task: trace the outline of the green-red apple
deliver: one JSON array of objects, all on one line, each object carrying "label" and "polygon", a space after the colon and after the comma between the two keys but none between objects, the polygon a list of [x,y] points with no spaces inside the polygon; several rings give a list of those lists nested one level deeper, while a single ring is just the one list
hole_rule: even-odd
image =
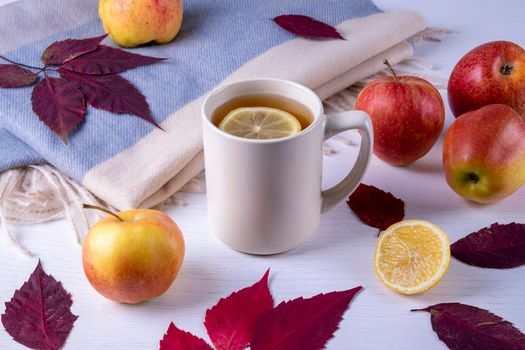
[{"label": "green-red apple", "polygon": [[356,109],[366,111],[370,116],[373,124],[374,134],[374,154],[381,159],[390,164],[400,166],[409,164],[422,157],[432,148],[439,136],[444,126],[445,110],[442,98],[437,89],[426,80],[412,76],[396,76],[390,66],[393,76],[387,77],[381,77],[373,80],[360,92],[355,105]]},{"label": "green-red apple", "polygon": [[144,209],[136,209],[113,214],[97,222],[89,231],[83,244],[83,263],[84,271],[90,283],[102,295],[114,301],[126,303],[138,303],[161,295],[169,288],[175,279],[182,265],[185,249],[183,236],[177,224],[168,216],[160,211]]},{"label": "green-red apple", "polygon": [[466,54],[457,64],[451,74],[448,85],[448,96],[449,104],[453,113],[457,117],[469,111],[476,110],[488,104],[505,104],[515,109],[521,116],[525,117],[525,50],[517,44],[506,41],[495,41],[478,46]]},{"label": "green-red apple", "polygon": [[162,44],[170,43],[175,37],[181,28],[183,13],[183,0],[99,0],[99,16],[106,31],[117,44],[124,47],[134,47],[151,42]]},{"label": "green-red apple", "polygon": [[507,197],[521,187],[525,182],[525,121],[518,113],[508,106],[500,104],[493,104],[481,108],[475,111],[468,112],[457,118],[448,130],[445,137],[443,149],[443,162],[447,182],[454,191],[463,197],[479,203],[492,203]]}]

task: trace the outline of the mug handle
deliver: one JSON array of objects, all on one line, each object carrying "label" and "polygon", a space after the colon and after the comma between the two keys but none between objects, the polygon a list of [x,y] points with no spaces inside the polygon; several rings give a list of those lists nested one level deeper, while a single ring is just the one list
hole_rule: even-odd
[{"label": "mug handle", "polygon": [[353,192],[360,182],[367,168],[371,158],[373,143],[373,129],[371,120],[368,114],[362,111],[355,110],[327,115],[324,130],[325,136],[325,140],[338,133],[352,129],[357,129],[361,131],[361,143],[358,157],[353,167],[345,178],[338,184],[326,190],[321,192],[322,201],[321,214],[327,211],[342,200],[352,192]]}]

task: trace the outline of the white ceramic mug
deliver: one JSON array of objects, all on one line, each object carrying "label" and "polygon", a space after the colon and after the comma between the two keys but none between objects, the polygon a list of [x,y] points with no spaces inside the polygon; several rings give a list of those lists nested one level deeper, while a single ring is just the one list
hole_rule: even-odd
[{"label": "white ceramic mug", "polygon": [[[359,184],[369,163],[372,153],[373,135],[371,121],[367,113],[360,111],[343,112],[325,116],[321,100],[313,91],[299,84],[290,81],[275,79],[251,79],[233,83],[216,89],[207,97],[202,106],[203,134],[209,226],[216,236],[230,247],[247,253],[264,255],[284,252],[297,246],[310,237],[317,229],[321,213],[326,211],[349,195]],[[298,102],[307,107],[314,119],[308,127],[299,133],[285,138],[262,140],[237,137],[222,131],[211,122],[215,110],[228,101],[241,96],[259,94],[280,95]],[[361,131],[361,144],[357,160],[350,172],[338,185],[321,192],[323,140],[348,129],[357,129]]]}]

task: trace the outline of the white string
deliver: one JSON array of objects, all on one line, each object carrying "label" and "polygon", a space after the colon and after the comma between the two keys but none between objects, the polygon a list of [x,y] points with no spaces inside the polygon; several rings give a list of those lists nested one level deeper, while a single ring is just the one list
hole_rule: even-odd
[{"label": "white string", "polygon": [[9,192],[10,188],[13,187],[16,180],[18,176],[20,171],[16,169],[4,172],[0,178],[0,222],[3,230],[8,240],[11,244],[24,254],[30,257],[34,257],[34,254],[22,246],[15,238],[11,233],[7,226],[7,219],[4,213],[4,202],[5,194]]},{"label": "white string", "polygon": [[38,170],[45,176],[52,188],[56,198],[58,198],[62,204],[66,218],[73,228],[74,233],[77,239],[77,241],[80,245],[80,237],[77,228],[75,224],[76,220],[73,217],[65,195],[62,193],[65,191],[64,187],[59,184],[56,179],[53,178],[53,172],[49,171],[48,166],[39,166],[35,168]]}]

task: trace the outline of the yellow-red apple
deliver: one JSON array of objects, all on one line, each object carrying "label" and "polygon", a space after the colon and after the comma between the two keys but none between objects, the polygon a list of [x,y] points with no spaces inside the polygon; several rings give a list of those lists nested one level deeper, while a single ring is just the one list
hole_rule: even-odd
[{"label": "yellow-red apple", "polygon": [[457,117],[469,111],[476,110],[488,104],[505,104],[515,109],[525,119],[525,50],[517,44],[506,41],[495,41],[478,46],[466,54],[456,65],[451,74],[448,85],[448,96],[449,104],[453,113]]},{"label": "yellow-red apple", "polygon": [[443,161],[446,179],[451,188],[462,197],[481,203],[491,203],[505,198],[521,187],[525,182],[525,122],[520,115],[508,106],[500,104],[492,104],[464,114],[455,120],[446,133],[443,149]]},{"label": "yellow-red apple", "polygon": [[390,164],[400,166],[409,164],[422,157],[432,148],[439,136],[444,126],[445,110],[443,101],[437,89],[426,80],[412,76],[402,76],[398,77],[385,60],[394,76],[377,78],[364,87],[358,96],[355,106],[356,109],[366,111],[371,117],[374,133],[374,154],[381,159]]},{"label": "yellow-red apple", "polygon": [[170,42],[175,38],[179,31],[182,23],[183,13],[183,4],[182,0],[99,0],[99,16],[106,31],[117,44],[124,47],[134,47],[151,42],[155,42],[161,44],[165,44]]},{"label": "yellow-red apple", "polygon": [[177,224],[168,216],[160,211],[145,209],[134,209],[110,215],[96,223],[89,231],[83,244],[83,265],[84,271],[90,283],[100,294],[114,301],[135,304],[159,296],[165,292],[173,283],[182,265],[185,249],[183,236]]}]

